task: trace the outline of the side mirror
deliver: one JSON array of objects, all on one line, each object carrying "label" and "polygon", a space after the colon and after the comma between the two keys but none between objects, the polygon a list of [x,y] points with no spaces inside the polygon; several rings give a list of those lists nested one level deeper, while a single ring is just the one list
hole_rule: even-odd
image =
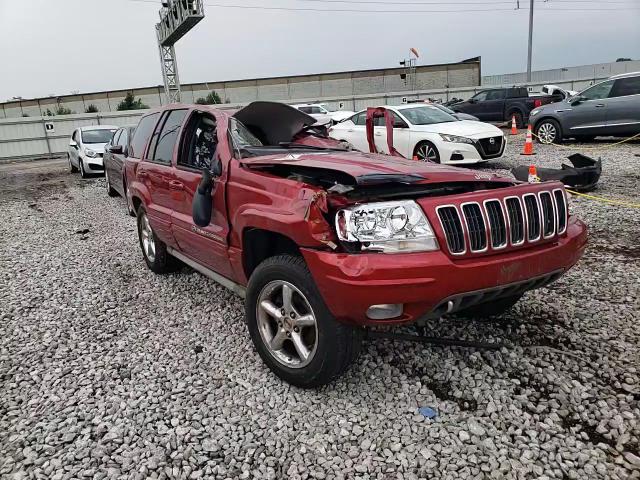
[{"label": "side mirror", "polygon": [[585,98],[580,95],[575,95],[577,96],[572,97],[569,99],[569,103],[573,106],[580,104],[584,99]]},{"label": "side mirror", "polygon": [[209,225],[211,221],[212,211],[212,197],[211,195],[213,187],[212,180],[212,173],[207,169],[203,169],[202,174],[203,172],[202,178],[195,192],[192,207],[192,217],[195,224],[200,227],[205,227]]},{"label": "side mirror", "polygon": [[108,148],[111,153],[118,154],[122,154],[124,153],[122,145],[114,145]]},{"label": "side mirror", "polygon": [[470,98],[468,101],[468,103],[472,104],[477,102],[478,101],[474,98]]},{"label": "side mirror", "polygon": [[72,140],[71,140],[69,144],[70,147],[78,149],[78,145],[76,141]]}]

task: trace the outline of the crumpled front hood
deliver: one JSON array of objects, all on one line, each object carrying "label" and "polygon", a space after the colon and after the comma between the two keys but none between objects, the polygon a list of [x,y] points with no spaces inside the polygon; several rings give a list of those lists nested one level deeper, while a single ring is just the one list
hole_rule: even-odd
[{"label": "crumpled front hood", "polygon": [[496,174],[427,162],[418,161],[376,154],[368,154],[354,151],[348,152],[332,152],[291,153],[280,155],[273,155],[254,157],[242,159],[241,163],[248,167],[262,167],[281,165],[287,165],[310,168],[339,171],[345,173],[354,178],[356,184],[378,184],[392,182],[396,183],[421,184],[451,182],[474,182],[483,181],[508,182],[513,183],[513,179],[502,177]]}]

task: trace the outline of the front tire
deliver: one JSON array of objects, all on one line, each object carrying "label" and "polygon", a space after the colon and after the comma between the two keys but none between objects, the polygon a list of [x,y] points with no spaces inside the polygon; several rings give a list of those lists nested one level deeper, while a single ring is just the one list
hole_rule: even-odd
[{"label": "front tire", "polygon": [[562,142],[562,133],[561,128],[559,124],[556,120],[550,119],[544,119],[536,125],[535,132],[534,132],[539,143],[546,144],[558,144]]},{"label": "front tire", "polygon": [[89,176],[88,175],[85,170],[83,160],[80,158],[78,158],[79,167],[81,178],[85,179]]},{"label": "front tire", "polygon": [[69,154],[68,155],[69,168],[71,173],[75,173],[78,172],[78,169],[73,165]]},{"label": "front tire", "polygon": [[249,280],[245,302],[246,317],[251,338],[261,358],[276,375],[292,385],[304,388],[313,388],[327,384],[343,373],[358,356],[362,339],[361,330],[338,322],[333,317],[324,302],[303,259],[297,256],[281,255],[264,260],[256,269]]},{"label": "front tire", "polygon": [[422,141],[417,144],[414,150],[413,156],[416,157],[420,161],[430,161],[436,163],[440,163],[440,157],[439,152],[436,146],[432,143],[428,141]]},{"label": "front tire", "polygon": [[140,206],[137,213],[137,223],[140,247],[141,247],[144,259],[149,269],[158,274],[167,273],[175,270],[176,261],[168,254],[166,244],[159,239],[150,225],[147,213],[144,207]]}]

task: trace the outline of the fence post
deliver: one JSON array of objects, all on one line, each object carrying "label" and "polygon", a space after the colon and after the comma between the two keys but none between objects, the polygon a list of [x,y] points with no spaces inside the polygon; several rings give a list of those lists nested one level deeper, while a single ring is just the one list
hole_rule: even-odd
[{"label": "fence post", "polygon": [[47,149],[49,157],[53,156],[52,155],[52,154],[49,137],[48,134],[45,123],[44,117],[41,117],[41,125],[43,129],[47,147]]},{"label": "fence post", "polygon": [[96,114],[97,124],[100,125],[101,125],[100,121],[100,117],[99,113]]}]

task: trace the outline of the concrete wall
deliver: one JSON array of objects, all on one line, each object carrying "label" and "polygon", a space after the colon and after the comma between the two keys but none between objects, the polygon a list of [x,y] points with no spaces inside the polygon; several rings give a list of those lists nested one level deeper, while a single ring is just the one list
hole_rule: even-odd
[{"label": "concrete wall", "polygon": [[[208,83],[182,84],[182,98],[184,103],[192,103],[200,97],[204,97],[213,90],[219,94],[223,102],[235,104],[242,104],[257,100],[269,100],[296,103],[304,99],[314,101],[328,97],[350,98],[361,95],[381,95],[392,92],[408,91],[409,87],[399,76],[406,71],[400,67],[383,69],[271,78]],[[47,109],[54,111],[58,104],[70,109],[74,112],[80,114],[91,104],[95,105],[100,112],[113,112],[126,95],[128,90],[120,90],[17,101],[0,104],[0,118],[18,118],[26,115],[30,117],[43,115]],[[421,90],[476,86],[480,84],[480,60],[466,63],[457,63],[416,67],[416,89]],[[133,95],[152,108],[165,104],[166,100],[163,86],[132,89]]]},{"label": "concrete wall", "polygon": [[[580,79],[587,80],[593,83],[596,81],[605,79],[613,75],[631,72],[640,71],[640,61],[629,61],[627,62],[617,62],[587,65],[546,70],[532,71],[532,82],[543,83],[554,83],[562,81],[570,81]],[[487,86],[510,85],[526,83],[526,72],[516,73],[486,76],[482,76],[482,85]]]}]

